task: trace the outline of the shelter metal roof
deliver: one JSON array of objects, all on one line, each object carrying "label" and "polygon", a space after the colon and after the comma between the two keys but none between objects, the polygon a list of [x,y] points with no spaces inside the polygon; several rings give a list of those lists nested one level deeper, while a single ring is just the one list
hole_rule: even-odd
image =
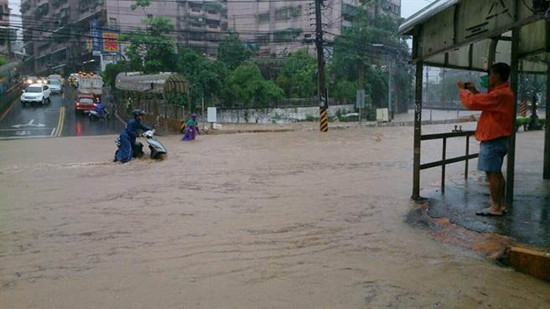
[{"label": "shelter metal roof", "polygon": [[412,35],[417,48],[412,61],[424,61],[426,65],[471,70],[486,71],[493,39],[498,39],[495,48],[495,62],[511,63],[511,46],[512,36],[511,29],[519,28],[519,34],[515,39],[519,39],[518,57],[522,60],[520,67],[524,72],[539,73],[546,73],[546,56],[541,56],[546,54],[548,22],[544,18],[544,12],[533,12],[532,8],[526,5],[530,1],[502,0],[439,0],[413,15],[400,26],[399,33],[406,35]]},{"label": "shelter metal roof", "polygon": [[176,73],[163,73],[148,75],[129,75],[123,72],[118,74],[116,78],[116,88],[122,90],[143,92],[158,93],[174,92],[177,93],[187,93],[188,89],[188,84],[184,77]]}]

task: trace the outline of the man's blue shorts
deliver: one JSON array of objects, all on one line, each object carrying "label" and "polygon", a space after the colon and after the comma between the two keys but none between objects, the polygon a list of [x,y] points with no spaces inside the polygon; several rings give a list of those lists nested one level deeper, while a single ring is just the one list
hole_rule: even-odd
[{"label": "man's blue shorts", "polygon": [[508,137],[503,137],[492,140],[481,142],[480,147],[478,162],[478,170],[488,172],[501,172],[502,165],[504,156],[507,154],[508,148]]}]

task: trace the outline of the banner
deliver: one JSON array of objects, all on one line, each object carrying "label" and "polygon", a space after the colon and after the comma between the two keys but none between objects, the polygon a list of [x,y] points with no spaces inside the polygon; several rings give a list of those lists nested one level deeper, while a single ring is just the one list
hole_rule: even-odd
[{"label": "banner", "polygon": [[90,21],[90,38],[92,42],[92,51],[94,56],[97,56],[101,54],[101,48],[102,50],[101,43],[101,32],[99,26],[99,21],[96,19]]},{"label": "banner", "polygon": [[110,31],[103,31],[103,48],[102,53],[103,53],[114,54],[112,53],[120,54],[119,34],[118,32]]}]

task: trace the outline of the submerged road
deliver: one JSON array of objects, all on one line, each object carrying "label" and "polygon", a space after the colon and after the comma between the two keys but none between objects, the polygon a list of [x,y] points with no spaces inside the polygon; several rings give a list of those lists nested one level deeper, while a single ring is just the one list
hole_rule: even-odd
[{"label": "submerged road", "polygon": [[124,125],[115,117],[109,120],[101,121],[90,121],[84,114],[75,112],[74,106],[75,94],[74,90],[69,90],[64,95],[52,94],[50,103],[45,105],[23,106],[18,99],[0,116],[0,139],[39,138],[48,138],[66,136],[77,136],[118,134]]}]

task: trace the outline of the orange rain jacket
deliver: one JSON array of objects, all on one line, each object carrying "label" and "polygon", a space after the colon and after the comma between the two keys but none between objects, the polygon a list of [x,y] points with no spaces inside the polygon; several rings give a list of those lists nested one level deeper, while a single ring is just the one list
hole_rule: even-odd
[{"label": "orange rain jacket", "polygon": [[474,94],[467,90],[463,89],[460,90],[460,99],[464,106],[469,109],[482,111],[480,118],[477,125],[475,136],[478,141],[488,141],[503,137],[507,137],[511,135],[514,129],[513,124],[515,97],[508,83],[504,83],[489,90],[488,94]]}]

